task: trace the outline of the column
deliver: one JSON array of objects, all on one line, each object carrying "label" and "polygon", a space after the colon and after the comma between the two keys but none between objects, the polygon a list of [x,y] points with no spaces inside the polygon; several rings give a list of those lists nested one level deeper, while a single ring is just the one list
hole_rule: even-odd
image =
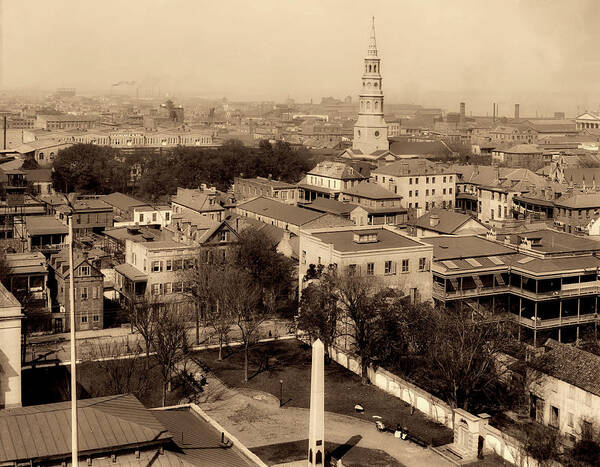
[{"label": "column", "polygon": [[519,297],[519,317],[518,336],[518,340],[520,343],[521,337],[521,329],[522,323],[521,325],[522,309],[522,299],[523,298]]},{"label": "column", "polygon": [[561,338],[562,320],[562,300],[563,299],[559,298],[559,320],[558,339],[559,343],[561,342]]},{"label": "column", "polygon": [[537,345],[537,318],[538,320],[537,311],[538,305],[537,300],[534,305],[534,349]]},{"label": "column", "polygon": [[581,297],[578,297],[577,300],[577,322],[576,333],[576,337],[577,341],[579,339],[580,325],[580,301]]}]

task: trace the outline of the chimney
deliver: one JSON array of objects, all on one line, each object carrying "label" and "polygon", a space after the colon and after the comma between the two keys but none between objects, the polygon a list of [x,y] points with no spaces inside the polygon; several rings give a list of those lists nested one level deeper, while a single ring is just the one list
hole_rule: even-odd
[{"label": "chimney", "polygon": [[466,111],[466,104],[463,102],[461,102],[460,105],[460,123],[463,124],[464,124]]},{"label": "chimney", "polygon": [[440,220],[439,215],[435,214],[431,214],[430,217],[429,221],[430,227],[436,227],[440,222]]},{"label": "chimney", "polygon": [[515,105],[514,116],[515,120],[517,120],[521,117],[519,116],[520,110],[520,104],[516,103]]},{"label": "chimney", "polygon": [[493,122],[495,122],[496,118],[496,103],[493,103]]}]

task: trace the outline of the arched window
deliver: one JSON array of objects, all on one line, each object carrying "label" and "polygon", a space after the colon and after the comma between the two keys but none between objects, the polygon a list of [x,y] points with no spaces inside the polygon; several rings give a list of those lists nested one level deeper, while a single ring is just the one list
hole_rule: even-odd
[{"label": "arched window", "polygon": [[366,109],[369,110],[371,109],[370,101],[367,101],[366,105]]},{"label": "arched window", "polygon": [[376,82],[372,85],[376,88],[378,87],[378,83]]},{"label": "arched window", "polygon": [[370,66],[369,64],[369,72],[371,72],[372,68],[371,64]]},{"label": "arched window", "polygon": [[373,71],[376,72],[377,72],[377,65],[374,65],[373,67]]},{"label": "arched window", "polygon": [[38,156],[39,158],[39,160],[44,160],[44,153],[42,152],[40,152]]},{"label": "arched window", "polygon": [[378,110],[379,106],[379,102],[377,101],[375,101],[374,104],[374,109],[377,110]]},{"label": "arched window", "polygon": [[360,108],[362,112],[364,109],[364,101],[361,100],[360,103]]}]

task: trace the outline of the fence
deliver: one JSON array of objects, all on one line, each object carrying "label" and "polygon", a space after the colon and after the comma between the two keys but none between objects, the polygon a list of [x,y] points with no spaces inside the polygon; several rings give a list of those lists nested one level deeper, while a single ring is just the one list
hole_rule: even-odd
[{"label": "fence", "polygon": [[[369,366],[368,371],[368,378],[374,385],[388,393],[402,400],[431,419],[454,430],[454,444],[448,449],[454,450],[464,456],[476,458],[480,447],[483,452],[493,452],[509,463],[525,467],[538,467],[538,463],[524,454],[521,442],[498,429],[489,425],[489,418],[486,414],[474,415],[460,409],[454,410],[445,402],[424,390],[388,371],[381,367],[376,370]],[[332,359],[344,367],[357,374],[361,373],[360,360],[347,354],[340,348],[336,346],[332,346],[329,353]],[[443,455],[441,451],[436,449],[439,453]]]}]

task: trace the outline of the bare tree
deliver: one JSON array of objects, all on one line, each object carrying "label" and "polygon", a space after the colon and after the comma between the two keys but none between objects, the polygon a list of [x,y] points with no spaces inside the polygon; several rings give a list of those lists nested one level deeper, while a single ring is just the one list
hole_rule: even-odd
[{"label": "bare tree", "polygon": [[144,338],[147,360],[146,364],[148,365],[153,338],[155,334],[157,325],[159,318],[158,313],[160,306],[157,300],[151,297],[146,297],[136,302],[130,301],[128,304],[128,312],[130,321],[135,330]]},{"label": "bare tree", "polygon": [[244,351],[245,362],[244,365],[244,382],[248,382],[248,358],[250,346],[258,340],[258,332],[261,324],[267,318],[267,314],[264,308],[260,306],[261,294],[261,290],[254,280],[253,277],[244,271],[235,267],[228,266],[223,269],[223,287],[221,288],[220,301],[222,312],[230,316],[240,330]]},{"label": "bare tree", "polygon": [[205,325],[211,303],[214,299],[216,282],[215,279],[216,268],[204,261],[201,254],[199,254],[193,268],[181,271],[180,277],[184,285],[183,293],[190,298],[194,304],[195,334],[195,344],[200,345],[200,314],[204,315]]},{"label": "bare tree", "polygon": [[142,399],[148,392],[150,388],[150,383],[143,356],[141,347],[139,345],[132,349],[129,349],[129,355],[123,356],[122,349],[128,347],[128,343],[121,340],[110,339],[112,340],[101,340],[92,344],[89,350],[89,357],[96,362],[97,367],[104,376],[104,387],[93,388],[99,395],[131,393]]},{"label": "bare tree", "polygon": [[163,303],[158,307],[157,318],[154,325],[153,334],[151,338],[152,348],[154,350],[156,360],[159,366],[163,384],[162,391],[162,405],[165,406],[167,390],[177,363],[181,362],[184,358],[188,350],[187,333],[187,323],[189,316],[185,306],[179,303]]}]

